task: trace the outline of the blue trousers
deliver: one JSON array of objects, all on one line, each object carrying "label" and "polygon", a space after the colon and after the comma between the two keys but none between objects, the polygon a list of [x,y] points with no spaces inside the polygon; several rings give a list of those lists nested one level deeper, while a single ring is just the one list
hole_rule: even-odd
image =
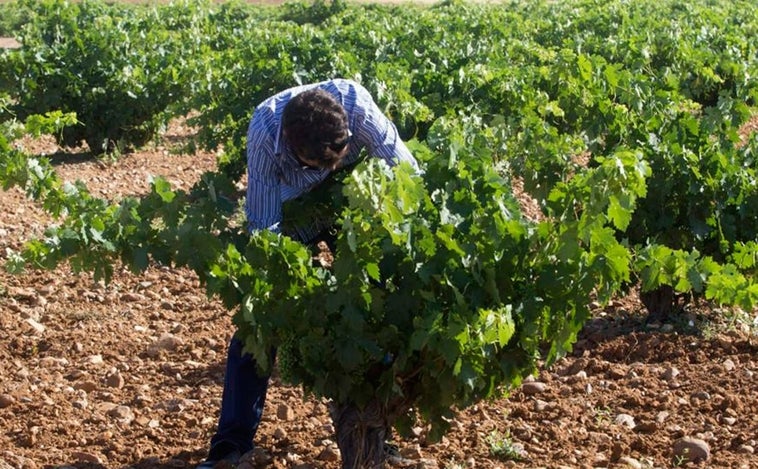
[{"label": "blue trousers", "polygon": [[[218,460],[235,450],[243,454],[253,449],[253,440],[261,420],[264,405],[270,376],[259,376],[256,363],[252,356],[243,352],[243,343],[235,337],[229,343],[220,416],[217,430],[211,441],[211,445],[208,460]],[[335,251],[334,241],[336,235],[327,230],[314,239],[325,239],[334,253]],[[271,350],[274,355],[276,350]]]},{"label": "blue trousers", "polygon": [[269,381],[269,376],[259,376],[255,360],[248,354],[243,352],[243,343],[234,337],[229,344],[220,416],[216,434],[212,437],[209,459],[220,459],[230,452],[236,450],[243,454],[253,449],[253,440],[261,419]]}]

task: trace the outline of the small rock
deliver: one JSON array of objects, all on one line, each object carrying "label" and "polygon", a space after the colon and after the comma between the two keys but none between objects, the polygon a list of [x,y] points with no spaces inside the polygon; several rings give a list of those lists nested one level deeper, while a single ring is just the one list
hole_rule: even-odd
[{"label": "small rock", "polygon": [[40,366],[51,368],[54,367],[63,367],[68,366],[69,362],[66,358],[58,357],[47,356],[40,359],[39,362]]},{"label": "small rock", "polygon": [[31,427],[30,427],[28,432],[26,435],[26,445],[30,446],[34,446],[37,444],[38,440],[38,436],[40,432],[40,427],[38,426],[33,426]]},{"label": "small rock", "polygon": [[45,331],[45,326],[31,318],[27,318],[25,321],[34,331],[41,334]]},{"label": "small rock", "polygon": [[622,456],[626,450],[626,448],[621,443],[617,441],[612,445],[611,452],[610,460],[613,461],[619,461]]},{"label": "small rock", "polygon": [[154,408],[163,409],[169,412],[176,413],[182,412],[182,411],[195,405],[196,401],[189,399],[175,398],[171,398],[173,399],[168,399],[157,404]]},{"label": "small rock", "polygon": [[281,427],[278,427],[274,432],[274,437],[280,440],[287,438],[288,435],[285,429]]},{"label": "small rock", "polygon": [[737,449],[737,452],[743,454],[752,454],[756,453],[754,447],[746,444],[742,444],[744,445],[740,445]]},{"label": "small rock", "polygon": [[148,417],[144,416],[140,416],[136,418],[135,421],[138,425],[145,427],[149,425],[150,420]]},{"label": "small rock", "polygon": [[736,367],[735,363],[730,359],[726,359],[723,363],[724,370],[728,372],[729,372],[733,371]]},{"label": "small rock", "polygon": [[84,452],[74,452],[70,455],[77,461],[82,462],[102,465],[104,463],[103,459],[99,456],[95,454]]},{"label": "small rock", "polygon": [[665,371],[663,375],[664,380],[669,381],[671,381],[677,377],[680,373],[678,369],[674,367],[670,367],[665,370]]},{"label": "small rock", "polygon": [[684,437],[675,442],[673,448],[674,456],[677,458],[682,458],[688,462],[694,462],[707,461],[710,457],[710,446],[704,441],[698,438]]},{"label": "small rock", "polygon": [[534,411],[538,412],[542,412],[543,411],[548,407],[548,403],[544,401],[540,400],[535,400],[534,405]]},{"label": "small rock", "polygon": [[277,409],[277,419],[285,421],[290,421],[295,419],[295,412],[291,407],[286,404],[280,404]]},{"label": "small rock", "polygon": [[172,334],[164,334],[157,340],[157,346],[161,349],[165,350],[172,351],[182,344],[182,340]]},{"label": "small rock", "polygon": [[529,395],[533,395],[541,393],[545,391],[546,387],[545,383],[540,382],[536,381],[530,381],[532,382],[527,382],[523,384],[521,389],[525,394]]},{"label": "small rock", "polygon": [[87,393],[89,393],[97,389],[98,388],[97,384],[91,381],[83,381],[81,382],[77,382],[73,384],[73,388],[77,390],[81,390]]},{"label": "small rock", "polygon": [[640,461],[637,460],[631,457],[625,456],[620,458],[619,457],[618,464],[619,464],[623,466],[628,467],[635,469],[640,469],[643,467]]},{"label": "small rock", "polygon": [[162,350],[166,351],[171,352],[177,349],[182,343],[181,339],[172,334],[164,334],[150,345],[150,349],[148,350],[148,354],[154,356],[158,354]]},{"label": "small rock", "polygon": [[174,351],[182,344],[182,340],[172,334],[166,333],[149,346],[147,352],[149,356],[154,357],[158,356],[161,351]]},{"label": "small rock", "polygon": [[98,402],[95,406],[95,407],[98,412],[106,414],[111,411],[117,407],[117,404],[115,404],[111,402]]},{"label": "small rock", "polygon": [[107,415],[114,418],[123,423],[130,423],[135,419],[135,415],[132,411],[130,407],[121,405],[115,407],[106,413]]},{"label": "small rock", "polygon": [[133,293],[125,293],[121,295],[120,300],[126,302],[136,302],[140,301],[145,300],[145,296],[139,294]]},{"label": "small rock", "polygon": [[291,452],[289,452],[285,455],[284,459],[286,462],[300,465],[303,457],[299,454]]},{"label": "small rock", "polygon": [[79,369],[75,369],[66,375],[65,374],[65,379],[72,381],[78,380],[80,378],[84,376],[86,376],[86,374],[83,370]]},{"label": "small rock", "polygon": [[31,302],[32,306],[38,306],[43,308],[48,305],[48,300],[44,297],[39,295],[35,295],[32,299]]},{"label": "small rock", "polygon": [[85,399],[77,399],[72,401],[72,405],[73,407],[78,409],[82,409],[82,410],[87,408],[89,404],[87,400]]},{"label": "small rock", "polygon": [[439,469],[439,465],[436,460],[428,459],[421,459],[417,461],[414,462],[416,463],[414,467],[417,469]]},{"label": "small rock", "polygon": [[8,394],[0,394],[0,409],[8,407],[13,404],[15,403],[15,398],[12,396]]},{"label": "small rock", "polygon": [[617,425],[621,425],[625,426],[629,428],[634,428],[636,425],[634,419],[631,415],[623,413],[619,413],[614,420]]},{"label": "small rock", "polygon": [[681,426],[674,424],[672,424],[665,427],[666,432],[668,432],[671,438],[679,438],[684,437],[685,433]]},{"label": "small rock", "polygon": [[[267,466],[272,462],[273,458],[267,450],[263,448],[256,447],[253,451],[253,455],[252,455],[254,462],[258,465]],[[249,453],[245,453],[247,454],[243,455],[243,460],[246,455],[249,455]]]},{"label": "small rock", "polygon": [[627,370],[621,367],[613,367],[615,368],[611,368],[608,372],[609,377],[613,379],[621,379],[627,376]]},{"label": "small rock", "polygon": [[320,454],[316,458],[321,461],[335,462],[340,460],[341,456],[339,449],[335,448],[331,446],[327,446],[326,448],[322,450]]},{"label": "small rock", "polygon": [[119,389],[123,388],[124,384],[124,379],[119,371],[115,370],[114,372],[110,373],[106,376],[106,384],[110,387]]},{"label": "small rock", "polygon": [[417,445],[413,445],[401,448],[399,452],[402,457],[415,460],[420,459],[423,457],[420,446],[416,444]]},{"label": "small rock", "polygon": [[87,362],[91,364],[100,364],[104,363],[104,361],[102,355],[98,354],[97,355],[93,355],[89,357],[88,356]]}]

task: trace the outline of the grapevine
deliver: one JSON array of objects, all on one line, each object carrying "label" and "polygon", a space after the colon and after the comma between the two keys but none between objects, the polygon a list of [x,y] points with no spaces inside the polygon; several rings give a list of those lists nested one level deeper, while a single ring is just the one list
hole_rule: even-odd
[{"label": "grapevine", "polygon": [[[20,49],[0,52],[0,182],[5,190],[18,185],[55,218],[55,225],[9,258],[11,269],[52,268],[61,261],[108,281],[119,264],[139,273],[153,264],[193,269],[207,290],[233,311],[237,332],[265,372],[272,372],[276,348],[283,379],[340,404],[380,410],[402,431],[423,420],[439,438],[448,426],[452,406],[463,407],[513,389],[527,376],[569,352],[595,301],[602,303],[638,286],[654,320],[665,320],[694,297],[752,312],[758,304],[758,188],[755,164],[758,142],[755,132],[740,141],[738,130],[754,114],[758,99],[758,62],[754,38],[758,28],[750,2],[695,2],[687,15],[673,2],[550,2],[503,6],[446,2],[423,9],[316,3],[269,10],[192,1],[144,8],[47,0],[43,2],[20,1],[13,17],[23,21]],[[338,75],[362,81],[393,120],[424,169],[423,178],[404,167],[388,168],[370,158],[285,210],[285,226],[315,215],[332,218],[336,232],[332,265],[313,264],[311,249],[284,235],[245,232],[238,189],[244,169],[244,134],[254,103],[285,87]],[[81,182],[59,180],[48,159],[26,154],[13,144],[24,134],[52,133],[62,144],[76,145],[85,140],[93,153],[119,153],[153,139],[170,116],[187,114],[199,129],[195,145],[219,152],[219,167],[184,192],[155,177],[149,195],[115,202],[94,197]],[[540,216],[527,219],[512,192],[517,180],[534,201]]]}]

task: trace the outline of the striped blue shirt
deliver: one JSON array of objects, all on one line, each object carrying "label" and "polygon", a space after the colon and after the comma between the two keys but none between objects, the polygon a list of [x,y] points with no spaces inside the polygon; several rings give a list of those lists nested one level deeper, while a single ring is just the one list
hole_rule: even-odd
[{"label": "striped blue shirt", "polygon": [[351,164],[358,160],[361,150],[365,148],[370,156],[384,159],[390,166],[406,160],[418,170],[418,164],[398,135],[395,125],[382,113],[367,90],[356,82],[343,79],[335,79],[317,83],[290,88],[267,99],[256,107],[249,126],[247,136],[247,155],[248,181],[246,201],[246,213],[249,231],[264,229],[280,232],[283,202],[297,197],[313,189],[330,175],[332,171],[328,169],[314,169],[301,164],[285,143],[282,134],[281,119],[284,108],[291,97],[308,89],[319,87],[335,96],[345,109],[348,117],[348,126],[351,138],[347,154],[340,167]]}]

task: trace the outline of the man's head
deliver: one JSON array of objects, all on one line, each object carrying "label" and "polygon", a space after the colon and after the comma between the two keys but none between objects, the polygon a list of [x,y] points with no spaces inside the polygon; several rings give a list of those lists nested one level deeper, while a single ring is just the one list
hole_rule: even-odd
[{"label": "man's head", "polygon": [[301,162],[309,166],[332,169],[338,166],[346,154],[349,141],[348,118],[344,107],[329,93],[319,88],[314,88],[300,93],[291,98],[284,108],[282,120],[282,125],[284,136],[291,149]]}]

